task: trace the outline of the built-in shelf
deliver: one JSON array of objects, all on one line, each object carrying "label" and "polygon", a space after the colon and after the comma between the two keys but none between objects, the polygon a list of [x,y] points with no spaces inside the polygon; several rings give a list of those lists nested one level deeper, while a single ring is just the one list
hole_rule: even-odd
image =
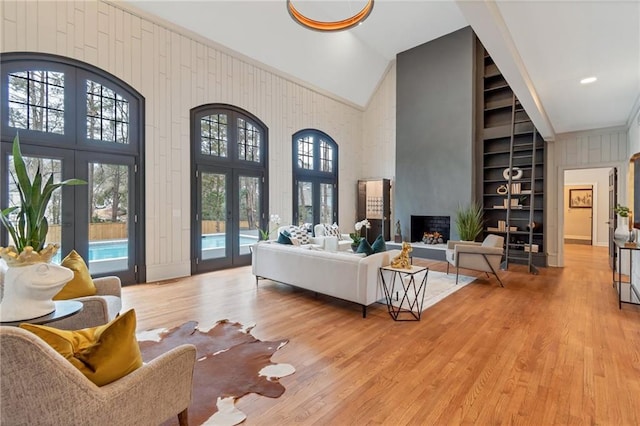
[{"label": "built-in shelf", "polygon": [[[533,123],[486,50],[478,43],[481,49],[478,56],[485,64],[476,68],[482,73],[481,86],[478,91],[480,111],[477,116],[482,122],[479,143],[482,148],[480,157],[483,161],[480,187],[477,193],[482,197],[485,226],[484,234],[495,233],[505,237],[505,255],[503,266],[507,269],[510,262],[528,264],[531,272],[537,272],[536,266],[546,266],[546,256],[544,252],[544,150],[544,142],[537,132]],[[516,180],[514,173],[504,173],[511,167],[518,167],[520,171]],[[533,230],[529,230],[528,225],[533,222],[537,224]],[[529,250],[532,246],[537,252]]]}]

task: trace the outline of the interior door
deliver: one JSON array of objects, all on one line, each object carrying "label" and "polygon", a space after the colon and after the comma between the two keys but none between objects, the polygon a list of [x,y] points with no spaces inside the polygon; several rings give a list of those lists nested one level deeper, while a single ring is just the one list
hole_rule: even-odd
[{"label": "interior door", "polygon": [[609,219],[608,223],[609,227],[609,265],[615,273],[616,265],[616,250],[613,242],[617,219],[614,209],[617,204],[617,168],[612,168],[609,173]]},{"label": "interior door", "polygon": [[197,200],[196,229],[193,241],[193,255],[192,273],[200,273],[230,267],[249,265],[251,260],[250,246],[258,240],[258,229],[264,216],[263,201],[263,177],[261,173],[213,166],[199,166],[197,173]]}]

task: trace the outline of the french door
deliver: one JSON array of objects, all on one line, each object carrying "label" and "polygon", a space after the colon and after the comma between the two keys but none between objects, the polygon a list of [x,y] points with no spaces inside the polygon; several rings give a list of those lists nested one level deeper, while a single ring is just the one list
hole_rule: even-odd
[{"label": "french door", "polygon": [[251,261],[251,245],[258,241],[260,224],[264,222],[265,212],[263,203],[264,175],[260,171],[204,165],[198,165],[196,175],[196,212],[194,232],[192,273],[200,273],[223,268],[248,265]]},{"label": "french door", "polygon": [[[60,244],[60,249],[54,260],[59,263],[63,256],[75,249],[85,260],[92,276],[118,275],[124,284],[136,282],[137,264],[142,255],[135,243],[137,220],[136,205],[131,201],[136,199],[135,188],[135,159],[130,156],[111,155],[102,153],[98,156],[86,152],[21,144],[21,150],[30,175],[33,176],[38,167],[46,178],[52,173],[55,182],[77,177],[86,181],[88,185],[68,186],[54,190],[46,215],[49,225],[47,243]],[[0,179],[2,199],[8,201],[7,205],[18,205],[19,193],[8,171],[14,169],[10,143],[2,143],[2,164],[7,166]],[[6,235],[7,242],[2,244],[11,244]]]}]

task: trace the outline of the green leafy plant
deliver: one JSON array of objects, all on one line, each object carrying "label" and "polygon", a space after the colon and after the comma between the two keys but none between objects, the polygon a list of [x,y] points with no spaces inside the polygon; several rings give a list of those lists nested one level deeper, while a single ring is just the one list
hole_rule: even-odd
[{"label": "green leafy plant", "polygon": [[[11,176],[18,189],[20,197],[20,205],[6,208],[0,212],[0,220],[13,240],[18,253],[22,252],[26,246],[30,246],[36,251],[40,251],[44,246],[48,229],[48,222],[45,216],[47,208],[54,190],[65,185],[75,185],[86,184],[86,181],[79,179],[70,179],[54,184],[52,173],[43,185],[43,177],[39,166],[32,181],[28,174],[26,165],[20,149],[19,137],[17,133],[13,141],[12,152],[15,171],[11,172]],[[17,220],[15,226],[10,219],[10,215],[17,210]]]},{"label": "green leafy plant", "polygon": [[278,214],[272,214],[270,217],[270,223],[275,223],[276,227],[274,229],[270,229],[268,225],[266,229],[263,229],[265,230],[259,228],[260,238],[261,241],[265,241],[269,240],[271,233],[279,227],[281,220]]},{"label": "green leafy plant", "polygon": [[630,210],[628,207],[617,204],[615,208],[614,207],[614,212],[621,217],[628,217],[630,212]]},{"label": "green leafy plant", "polygon": [[474,203],[465,207],[459,206],[456,212],[456,226],[460,239],[466,241],[475,241],[476,237],[483,231],[483,211],[482,206],[478,203]]}]

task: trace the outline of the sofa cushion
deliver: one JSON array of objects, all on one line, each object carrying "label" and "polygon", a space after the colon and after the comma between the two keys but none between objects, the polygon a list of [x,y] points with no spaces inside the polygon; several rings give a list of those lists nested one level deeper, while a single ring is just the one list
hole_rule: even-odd
[{"label": "sofa cushion", "polygon": [[289,229],[290,237],[298,240],[302,244],[309,244],[310,240],[308,231],[307,226],[303,225],[298,227],[296,226],[291,226]]},{"label": "sofa cushion", "polygon": [[381,233],[375,240],[373,244],[371,246],[373,253],[377,253],[387,251],[386,244],[382,235]]},{"label": "sofa cushion", "polygon": [[277,243],[283,244],[292,245],[291,236],[291,234],[286,230],[284,230],[280,232],[278,236]]},{"label": "sofa cushion", "polygon": [[53,300],[66,300],[80,297],[96,295],[97,291],[87,266],[82,257],[73,249],[61,262],[61,266],[65,267],[73,271],[74,276],[53,298]]},{"label": "sofa cushion", "polygon": [[73,331],[62,330],[41,325],[21,324],[20,327],[32,332],[44,340],[54,349],[67,359],[89,379],[98,386],[102,386],[117,380],[142,366],[142,358],[136,336],[136,318],[134,310],[130,310],[105,325]]},{"label": "sofa cushion", "polygon": [[363,238],[360,243],[356,251],[356,253],[363,253],[368,256],[372,254],[373,254],[373,250],[371,246],[368,241],[364,238]]}]

